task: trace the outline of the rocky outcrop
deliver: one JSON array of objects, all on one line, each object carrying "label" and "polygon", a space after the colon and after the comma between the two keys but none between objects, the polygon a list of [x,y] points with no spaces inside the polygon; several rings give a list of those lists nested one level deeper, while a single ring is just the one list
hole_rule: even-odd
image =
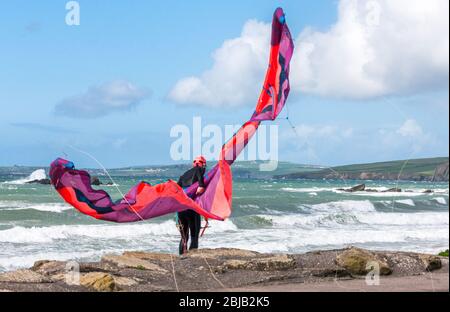
[{"label": "rocky outcrop", "polygon": [[102,184],[100,180],[97,176],[91,176],[91,185],[98,186]]},{"label": "rocky outcrop", "polygon": [[82,263],[59,261],[37,261],[32,268],[0,273],[0,290],[5,291],[96,291],[100,292],[121,291],[191,291],[220,290],[224,288],[234,288],[255,285],[261,286],[285,283],[309,283],[340,279],[358,279],[375,270],[384,278],[421,275],[431,271],[448,273],[448,258],[415,253],[370,251],[353,247],[345,249],[309,252],[305,254],[264,254],[246,250],[221,248],[217,249],[200,249],[181,256],[159,253],[136,251],[129,251],[119,255],[106,254],[99,262]]},{"label": "rocky outcrop", "polygon": [[40,274],[33,271],[29,269],[22,269],[24,270],[19,270],[11,272],[8,272],[0,274],[0,283],[5,283],[9,282],[16,283],[25,283],[29,284],[40,283],[45,283],[49,282],[49,279],[45,277]]},{"label": "rocky outcrop", "polygon": [[432,181],[437,182],[442,182],[449,181],[449,162],[448,162],[440,165],[436,168],[433,176]]},{"label": "rocky outcrop", "polygon": [[357,185],[353,187],[346,189],[340,188],[342,189],[338,189],[339,191],[352,192],[357,192],[364,191],[366,189],[366,185],[364,184],[359,184],[361,185]]},{"label": "rocky outcrop", "polygon": [[[402,193],[402,192],[406,193],[415,192],[412,190],[403,190],[400,188],[392,188],[385,190],[381,190],[366,188],[365,184],[361,184],[350,188],[338,188],[337,191],[350,192],[358,192],[379,193]],[[432,194],[435,192],[432,190],[426,190],[422,192],[425,194]]]},{"label": "rocky outcrop", "polygon": [[34,180],[26,182],[28,184],[36,184],[49,185],[51,184],[51,180],[46,178],[44,179]]},{"label": "rocky outcrop", "polygon": [[290,256],[286,255],[275,255],[275,256],[264,258],[257,258],[246,260],[228,260],[223,263],[223,268],[227,270],[246,270],[269,271],[276,271],[294,269],[296,264],[294,259]]},{"label": "rocky outcrop", "polygon": [[111,255],[106,255],[102,257],[102,262],[110,263],[120,268],[129,268],[141,270],[148,270],[155,274],[164,274],[168,271],[158,265],[146,260],[129,255],[131,254],[125,255],[115,255],[109,254]]}]

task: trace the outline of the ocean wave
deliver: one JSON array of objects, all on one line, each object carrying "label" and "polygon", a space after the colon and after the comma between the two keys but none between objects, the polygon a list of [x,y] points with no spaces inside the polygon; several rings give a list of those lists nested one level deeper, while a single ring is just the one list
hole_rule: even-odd
[{"label": "ocean wave", "polygon": [[76,260],[99,260],[105,252],[119,252],[123,250],[116,250],[105,250],[79,251],[59,251],[47,252],[43,251],[30,254],[17,256],[9,255],[5,257],[0,255],[0,266],[6,270],[14,270],[14,269],[31,267],[35,261],[45,259],[49,259],[59,261]]},{"label": "ocean wave", "polygon": [[318,192],[335,191],[337,189],[335,188],[325,188],[321,187],[303,188],[299,188],[285,187],[287,188],[282,188],[280,189],[281,191],[299,193],[309,193],[313,192],[317,193]]},{"label": "ocean wave", "polygon": [[32,181],[46,179],[47,177],[46,173],[44,169],[40,169],[33,171],[28,177],[11,181],[7,181],[3,183],[10,184],[25,184]]},{"label": "ocean wave", "polygon": [[63,203],[33,203],[18,201],[0,201],[0,210],[25,210],[29,209],[41,211],[52,212],[60,213],[66,210],[72,209],[72,207],[67,204]]},{"label": "ocean wave", "polygon": [[389,226],[409,226],[413,225],[422,226],[449,226],[449,212],[430,212],[408,213],[386,212],[353,212],[341,213],[327,213],[309,215],[307,214],[294,214],[282,216],[264,215],[257,215],[265,219],[271,220],[274,227],[285,227],[304,226],[320,228],[321,227],[357,225],[368,226],[382,225]]},{"label": "ocean wave", "polygon": [[415,213],[381,212],[378,213],[368,214],[355,214],[356,218],[361,222],[370,225],[377,225],[400,226],[445,226],[449,225],[449,212],[419,212]]},{"label": "ocean wave", "polygon": [[411,197],[424,196],[431,195],[423,192],[414,191],[408,192],[368,192],[364,191],[356,192],[348,192],[336,190],[335,192],[341,194],[345,194],[358,196],[379,197],[391,197],[389,198],[396,197]]},{"label": "ocean wave", "polygon": [[441,197],[436,197],[438,198],[433,198],[433,202],[434,201],[442,205],[447,205],[447,202],[445,198]]},{"label": "ocean wave", "polygon": [[401,200],[396,200],[395,202],[397,203],[406,205],[414,207],[415,206],[415,202],[411,199],[403,199]]},{"label": "ocean wave", "polygon": [[357,211],[368,212],[372,212],[376,211],[374,204],[371,201],[367,200],[360,201],[356,200],[345,200],[341,201],[336,201],[325,203],[316,204],[310,205],[305,206],[312,211],[338,211],[345,212],[349,211],[353,212]]},{"label": "ocean wave", "polygon": [[[17,243],[50,243],[57,240],[76,238],[103,239],[103,240],[112,239],[136,239],[145,236],[155,236],[180,235],[174,221],[169,220],[159,223],[132,224],[114,225],[61,225],[42,227],[32,227],[28,228],[19,226],[0,231],[0,242]],[[229,220],[222,222],[210,222],[210,226],[209,233],[218,233],[236,230],[238,228]]]},{"label": "ocean wave", "polygon": [[0,189],[7,190],[16,190],[19,188],[15,185],[13,185],[7,184],[10,182],[1,182],[0,185]]},{"label": "ocean wave", "polygon": [[429,242],[433,240],[436,250],[448,246],[448,242],[449,228],[421,228],[394,228],[387,232],[385,228],[366,228],[344,227],[331,229],[325,228],[302,229],[300,226],[296,228],[280,229],[250,230],[244,231],[231,239],[224,240],[219,237],[210,237],[202,243],[202,247],[209,248],[213,248],[219,245],[223,247],[248,249],[260,252],[302,252],[311,250],[343,248],[352,245],[359,245],[363,247],[370,248],[386,246],[392,244],[392,246],[401,246],[407,250],[420,251],[430,250],[430,246]]}]

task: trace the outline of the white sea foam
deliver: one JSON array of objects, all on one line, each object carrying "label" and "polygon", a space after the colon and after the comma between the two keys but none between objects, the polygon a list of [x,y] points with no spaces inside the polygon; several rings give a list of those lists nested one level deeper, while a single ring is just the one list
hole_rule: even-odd
[{"label": "white sea foam", "polygon": [[413,226],[425,225],[432,226],[448,226],[449,222],[449,212],[428,212],[408,213],[386,212],[377,212],[379,213],[365,214],[355,214],[356,219],[363,223],[370,225],[381,225],[398,226],[396,225]]},{"label": "white sea foam", "polygon": [[349,193],[341,191],[335,191],[338,193],[343,193],[351,195],[361,196],[376,197],[391,197],[389,198],[396,197],[410,197],[425,196],[430,195],[421,191],[401,192],[355,192]]},{"label": "white sea foam", "polygon": [[449,212],[431,212],[409,213],[385,212],[355,212],[353,213],[337,213],[303,214],[297,214],[280,216],[264,215],[259,215],[259,217],[272,220],[272,224],[276,227],[310,226],[318,228],[322,226],[358,225],[367,225],[372,226],[376,225],[397,226],[401,225],[408,226],[412,225],[443,226],[448,226],[449,222]]},{"label": "white sea foam", "polygon": [[334,191],[336,189],[334,188],[324,188],[320,187],[304,188],[295,188],[288,187],[284,188],[279,189],[286,192],[301,193],[322,192],[330,191]]},{"label": "white sea foam", "polygon": [[406,205],[411,206],[415,206],[415,204],[413,200],[411,199],[404,199],[400,200],[396,200],[395,202],[397,203]]},{"label": "white sea foam", "polygon": [[[326,228],[304,229],[297,227],[298,228],[266,229],[263,232],[259,230],[251,230],[243,231],[237,235],[224,240],[223,237],[209,237],[203,244],[204,247],[213,247],[217,246],[248,249],[263,252],[271,251],[272,252],[300,252],[315,249],[340,248],[350,245],[354,245],[359,244],[368,248],[373,248],[373,246],[385,246],[388,244],[398,244],[398,246],[409,246],[408,249],[416,251],[437,250],[448,245],[448,238],[449,232],[448,228],[434,228],[431,230],[428,228],[421,229],[416,228],[410,229],[402,227],[398,227],[390,229],[384,227],[378,228],[366,228],[344,227],[332,229]],[[436,242],[433,249],[426,242],[430,240]]]},{"label": "white sea foam", "polygon": [[240,204],[239,207],[243,209],[249,208],[253,209],[257,209],[261,208],[257,205],[253,204]]},{"label": "white sea foam", "polygon": [[6,182],[4,183],[11,184],[24,184],[35,180],[39,180],[46,179],[47,177],[47,176],[44,169],[38,169],[31,173],[28,177],[16,180]]},{"label": "white sea foam", "polygon": [[0,185],[0,189],[9,190],[16,190],[19,188],[15,185],[13,185],[7,184],[10,182],[1,182]]},{"label": "white sea foam", "polygon": [[[101,239],[107,240],[110,239],[125,239],[132,240],[147,236],[151,236],[180,235],[174,221],[168,220],[160,223],[129,224],[115,225],[62,225],[42,227],[35,227],[27,228],[19,226],[0,231],[0,242],[19,243],[50,243],[56,240],[76,238]],[[206,231],[211,233],[218,233],[236,230],[236,226],[229,220],[225,222],[211,222],[211,228]]]},{"label": "white sea foam", "polygon": [[33,203],[18,201],[0,201],[0,210],[22,210],[31,209],[40,211],[55,212],[59,213],[66,210],[73,209],[70,205],[63,203]]},{"label": "white sea foam", "polygon": [[436,197],[438,198],[433,198],[433,200],[440,204],[445,205],[447,204],[447,202],[445,198],[441,197]]},{"label": "white sea foam", "polygon": [[324,203],[316,204],[308,206],[312,211],[330,211],[339,212],[337,211],[346,212],[346,211],[353,212],[359,211],[362,212],[372,212],[376,211],[375,207],[371,201],[367,200],[360,201],[354,200],[342,200],[344,201],[339,201]]}]

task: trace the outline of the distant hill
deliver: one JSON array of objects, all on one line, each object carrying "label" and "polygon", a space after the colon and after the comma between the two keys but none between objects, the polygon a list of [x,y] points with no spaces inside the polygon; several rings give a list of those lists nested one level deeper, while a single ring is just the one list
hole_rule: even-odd
[{"label": "distant hill", "polygon": [[[243,161],[241,162],[235,162],[232,167],[233,177],[240,178],[266,179],[271,178],[275,175],[286,175],[299,172],[313,172],[325,168],[320,166],[296,164],[288,162],[279,162],[275,171],[260,171],[260,165],[267,163],[263,161]],[[111,169],[109,170],[110,174],[117,176],[124,175],[147,176],[158,178],[166,177],[174,179],[179,177],[182,173],[190,168],[191,164],[180,164],[178,165],[150,166],[129,167],[125,168]]]},{"label": "distant hill", "polygon": [[374,163],[349,165],[322,169],[311,172],[299,172],[283,175],[275,175],[274,177],[278,179],[284,178],[285,179],[344,179],[375,180],[395,180],[428,181],[449,181],[449,157],[439,157],[437,158],[432,158],[394,161]]},{"label": "distant hill", "polygon": [[[321,166],[298,164],[287,162],[279,162],[275,171],[260,171],[260,165],[267,163],[263,161],[246,161],[234,163],[232,167],[233,177],[247,179],[344,179],[367,180],[393,180],[430,181],[449,181],[449,157],[441,157],[437,158],[432,158],[394,161],[374,163],[339,166],[330,168]],[[147,178],[176,179],[185,171],[190,168],[190,164],[186,163],[185,164],[150,166],[135,166],[122,168],[108,169],[108,172],[113,176],[131,176]],[[45,168],[48,173],[48,168],[40,167],[12,166],[14,167],[0,167],[0,181],[4,181],[11,180],[28,175],[36,169]],[[86,169],[94,176],[105,176],[103,170],[99,169]]]}]

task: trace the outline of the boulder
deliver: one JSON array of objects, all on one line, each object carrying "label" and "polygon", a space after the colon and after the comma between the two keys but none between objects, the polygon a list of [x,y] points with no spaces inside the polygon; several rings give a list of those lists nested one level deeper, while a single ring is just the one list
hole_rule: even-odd
[{"label": "boulder", "polygon": [[92,289],[92,290],[105,292],[112,291],[116,290],[117,288],[114,277],[111,274],[102,272],[89,272],[91,273],[82,274],[80,277],[80,284],[85,287]]},{"label": "boulder", "polygon": [[291,257],[287,255],[283,254],[265,258],[260,258],[245,260],[236,260],[236,259],[225,261],[222,268],[233,270],[245,270],[268,271],[278,271],[287,270],[295,268],[296,264],[295,260]]},{"label": "boulder", "polygon": [[420,260],[422,261],[424,266],[425,270],[430,272],[441,268],[442,267],[442,263],[440,258],[438,256],[430,255],[422,254],[424,255],[419,255]]},{"label": "boulder", "polygon": [[398,188],[390,188],[390,189],[382,191],[383,192],[402,192],[402,189]]},{"label": "boulder", "polygon": [[379,271],[380,275],[388,275],[392,273],[392,269],[391,269],[386,261],[382,260],[376,255],[366,250],[361,249],[352,247],[352,248],[346,250],[340,254],[336,257],[336,263],[340,266],[346,269],[350,274],[355,275],[365,275],[374,269],[373,268],[370,263],[377,263],[379,267]]},{"label": "boulder", "polygon": [[40,274],[47,276],[51,276],[60,273],[64,273],[66,270],[66,266],[67,262],[59,261],[40,260],[42,261],[36,261],[31,269],[32,270]]},{"label": "boulder", "polygon": [[432,180],[432,181],[436,182],[440,182],[449,181],[449,162],[446,162],[436,167]]},{"label": "boulder", "polygon": [[108,254],[102,257],[102,262],[110,263],[120,268],[130,268],[142,270],[148,270],[154,273],[159,274],[165,274],[169,272],[161,267],[157,265],[146,260],[141,259],[129,256]]},{"label": "boulder", "polygon": [[34,180],[26,182],[26,183],[31,184],[36,184],[49,185],[51,184],[51,180],[46,178],[44,179]]},{"label": "boulder", "polygon": [[0,275],[0,282],[23,283],[48,283],[52,281],[42,275],[33,271],[29,269],[22,269],[20,270],[2,273]]},{"label": "boulder", "polygon": [[91,176],[91,185],[93,185],[97,186],[102,184],[100,180],[97,176]]},{"label": "boulder", "polygon": [[138,284],[138,282],[136,279],[132,278],[124,277],[114,276],[115,285],[119,288],[128,287],[130,287]]},{"label": "boulder", "polygon": [[179,257],[177,255],[173,255],[161,253],[148,252],[134,251],[127,251],[123,253],[123,256],[129,257],[146,260],[153,261],[163,261],[163,262],[175,260]]},{"label": "boulder", "polygon": [[364,191],[366,186],[364,185],[366,184],[362,184],[349,188],[351,189],[346,189],[345,191],[349,192],[353,192]]}]

